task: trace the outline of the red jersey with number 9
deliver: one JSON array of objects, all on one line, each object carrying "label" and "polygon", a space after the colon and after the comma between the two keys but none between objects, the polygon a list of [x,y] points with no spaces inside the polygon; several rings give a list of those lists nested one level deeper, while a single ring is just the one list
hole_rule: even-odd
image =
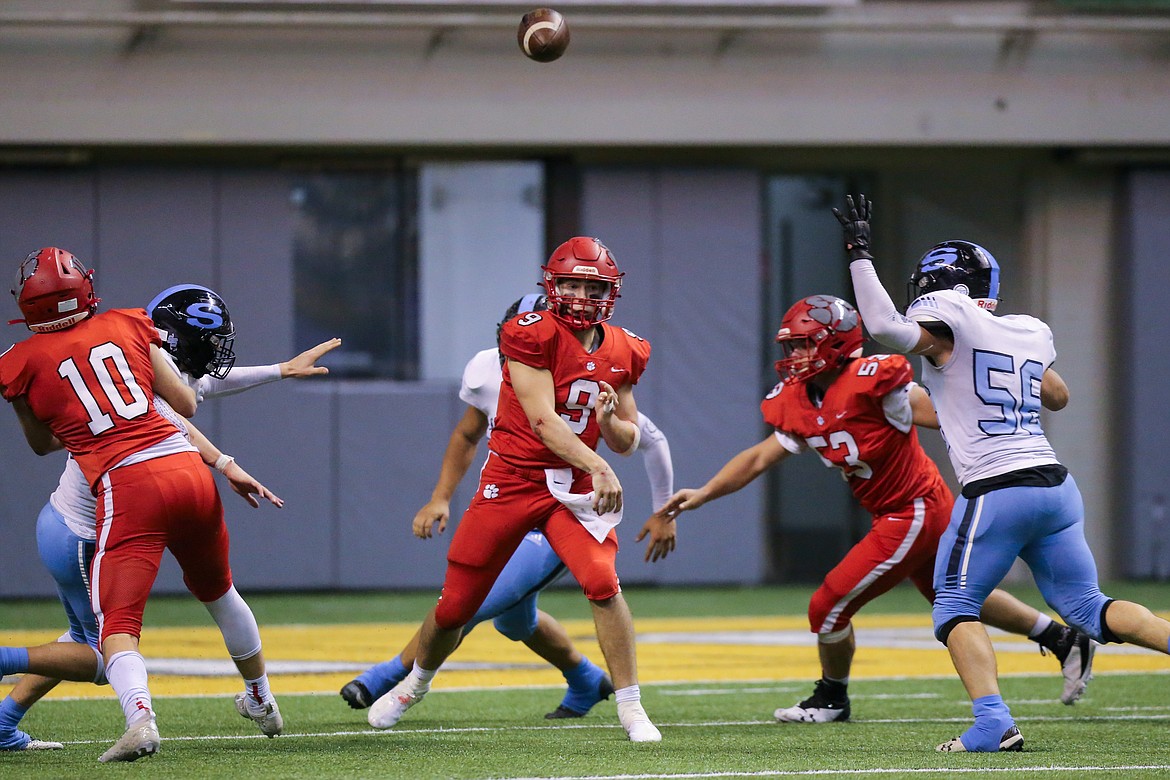
[{"label": "red jersey with number 9", "polygon": [[164,343],[144,309],[111,309],[56,333],[35,333],[0,356],[0,386],[7,401],[23,395],[34,415],[48,426],[77,461],[91,485],[123,459],[175,434],[176,428],[157,413],[152,403],[154,374],[149,345]]},{"label": "red jersey with number 9", "polygon": [[761,402],[761,410],[767,423],[803,441],[820,456],[827,466],[839,468],[855,496],[868,511],[876,515],[903,507],[915,498],[927,495],[942,478],[936,466],[920,445],[913,424],[904,432],[887,420],[883,405],[884,396],[913,381],[912,370],[906,358],[900,355],[876,355],[850,361],[828,389],[819,406],[810,399],[807,384],[782,382]]},{"label": "red jersey with number 9", "polygon": [[[601,433],[592,407],[605,381],[616,389],[628,384],[636,384],[645,369],[651,349],[649,342],[627,330],[604,323],[600,325],[601,343],[593,353],[586,352],[570,328],[547,312],[528,312],[511,319],[502,328],[500,350],[504,356],[534,368],[551,371],[555,387],[555,410],[570,428],[587,446],[596,450]],[[514,465],[542,468],[562,468],[569,465],[548,449],[532,429],[512,387],[509,366],[505,363],[499,403],[490,443],[490,449]]]}]

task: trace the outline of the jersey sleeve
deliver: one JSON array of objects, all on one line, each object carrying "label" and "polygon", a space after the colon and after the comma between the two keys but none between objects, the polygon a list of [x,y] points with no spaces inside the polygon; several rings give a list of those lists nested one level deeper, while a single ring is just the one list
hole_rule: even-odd
[{"label": "jersey sleeve", "polygon": [[907,385],[913,381],[913,371],[908,359],[901,355],[890,355],[886,356],[873,356],[866,359],[877,364],[872,386],[874,395],[880,397],[885,396],[896,389]]},{"label": "jersey sleeve", "polygon": [[163,337],[149,316],[145,309],[137,308],[136,309],[110,310],[123,314],[134,332],[137,338],[141,338],[149,344],[154,344],[162,348],[165,344]]},{"label": "jersey sleeve", "polygon": [[622,332],[626,335],[631,351],[631,383],[636,385],[646,368],[651,350],[650,342],[623,328]]},{"label": "jersey sleeve", "polygon": [[23,351],[13,344],[0,357],[0,390],[7,401],[11,402],[16,398],[27,393],[27,383],[24,370],[25,361]]},{"label": "jersey sleeve", "polygon": [[501,331],[500,350],[506,357],[534,368],[551,370],[553,363],[553,354],[555,350],[554,330],[556,326],[547,314],[531,312],[512,319],[505,323]]},{"label": "jersey sleeve", "polygon": [[906,317],[918,323],[941,322],[951,327],[953,332],[970,315],[967,307],[971,305],[971,299],[964,295],[950,290],[926,293],[912,301],[906,312]]},{"label": "jersey sleeve", "polygon": [[497,349],[479,351],[466,365],[463,372],[459,393],[459,397],[464,403],[481,411],[489,418],[495,415],[494,407],[498,399],[498,388],[503,378]]}]

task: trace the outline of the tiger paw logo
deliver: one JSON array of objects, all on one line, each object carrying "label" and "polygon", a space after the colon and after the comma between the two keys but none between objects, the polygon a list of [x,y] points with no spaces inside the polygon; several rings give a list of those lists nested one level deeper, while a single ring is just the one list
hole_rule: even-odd
[{"label": "tiger paw logo", "polygon": [[499,489],[497,485],[493,483],[489,483],[483,489],[482,494],[485,499],[493,499],[499,496]]}]

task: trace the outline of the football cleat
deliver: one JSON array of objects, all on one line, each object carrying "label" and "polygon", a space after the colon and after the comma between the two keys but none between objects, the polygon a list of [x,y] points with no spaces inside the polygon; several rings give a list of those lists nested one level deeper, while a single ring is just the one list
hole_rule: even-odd
[{"label": "football cleat", "polygon": [[348,704],[353,709],[357,710],[369,708],[372,704],[374,700],[366,686],[356,679],[346,684],[340,691],[340,695]]},{"label": "football cleat", "polygon": [[283,732],[283,719],[275,699],[271,698],[259,705],[255,705],[252,699],[245,693],[241,692],[235,695],[235,706],[238,713],[243,717],[256,723],[262,733],[269,738],[274,738]]},{"label": "football cleat", "polygon": [[[587,705],[583,711],[567,706],[562,702],[554,711],[544,714],[546,719],[580,718],[585,716],[594,705],[609,698],[614,692],[614,687],[608,674],[604,674],[600,679],[596,688],[587,698],[581,697],[575,697],[576,700]],[[571,689],[565,698],[567,699],[574,693]]]},{"label": "football cleat", "polygon": [[6,736],[0,740],[0,752],[7,752],[64,749],[63,743],[36,739],[21,730],[15,729],[10,732],[6,732]]},{"label": "football cleat", "polygon": [[662,738],[660,731],[650,720],[640,702],[622,702],[617,705],[619,719],[630,740],[634,742],[660,742]]},{"label": "football cleat", "polygon": [[397,724],[406,711],[423,698],[426,692],[412,692],[405,680],[397,685],[388,693],[381,697],[370,706],[367,718],[368,722],[372,727],[380,729],[388,729]]},{"label": "football cleat", "polygon": [[[1097,644],[1086,634],[1070,627],[1063,626],[1053,646],[1049,648],[1061,664],[1064,684],[1060,699],[1065,705],[1073,705],[1081,698],[1087,686],[1088,681],[1092,679],[1092,666]],[[1047,654],[1042,644],[1040,653]]]},{"label": "football cleat", "polygon": [[[999,752],[1015,752],[1023,750],[1024,740],[1017,726],[1013,725],[1000,737]],[[938,752],[968,752],[960,738],[956,737],[935,747]]]},{"label": "football cleat", "polygon": [[848,720],[851,712],[847,695],[832,695],[831,686],[822,679],[817,681],[812,696],[791,707],[774,710],[774,716],[777,721],[783,723],[817,723],[840,722]]},{"label": "football cleat", "polygon": [[103,763],[118,761],[124,761],[131,762],[143,757],[153,755],[159,751],[161,744],[161,740],[153,714],[130,726],[114,745],[109,748],[98,760]]}]

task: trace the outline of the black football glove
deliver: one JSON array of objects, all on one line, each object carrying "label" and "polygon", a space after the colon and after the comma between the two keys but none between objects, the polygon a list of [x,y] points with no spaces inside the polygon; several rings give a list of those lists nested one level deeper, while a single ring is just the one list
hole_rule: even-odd
[{"label": "black football glove", "polygon": [[872,201],[867,200],[864,195],[859,195],[856,206],[851,196],[846,196],[846,213],[833,207],[832,212],[843,227],[845,246],[850,262],[859,259],[872,259],[870,252],[870,223],[872,216]]}]

